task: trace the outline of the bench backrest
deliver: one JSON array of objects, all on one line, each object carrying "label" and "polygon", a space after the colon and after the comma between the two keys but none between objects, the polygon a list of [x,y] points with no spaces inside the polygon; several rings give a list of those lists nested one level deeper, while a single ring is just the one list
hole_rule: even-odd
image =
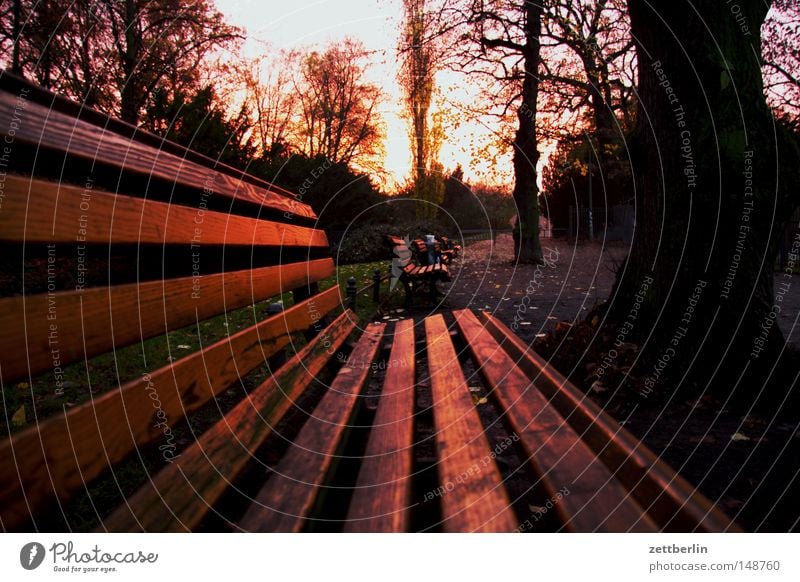
[{"label": "bench backrest", "polygon": [[[46,399],[63,393],[64,369],[71,364],[91,366],[92,358],[131,345],[144,341],[192,325],[199,331],[203,321],[294,290],[295,306],[279,316],[263,319],[265,309],[252,309],[252,325],[198,351],[162,365],[143,363],[140,375],[93,388],[91,399],[79,405],[64,402],[64,411],[0,440],[0,530],[21,527],[46,504],[67,498],[140,447],[164,438],[170,428],[286,347],[292,334],[309,330],[342,302],[336,285],[317,295],[317,282],[335,273],[328,242],[311,208],[289,192],[127,124],[41,90],[7,74],[0,74],[0,119],[8,121],[0,151],[0,241],[5,248],[2,267],[5,278],[0,308],[0,379],[3,387],[33,385],[39,376],[52,391]],[[32,402],[44,396],[31,393]]]}]

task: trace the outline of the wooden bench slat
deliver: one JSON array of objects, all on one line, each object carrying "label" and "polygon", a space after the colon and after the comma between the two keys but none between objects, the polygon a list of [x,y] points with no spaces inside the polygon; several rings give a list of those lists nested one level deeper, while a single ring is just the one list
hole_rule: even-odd
[{"label": "wooden bench slat", "polygon": [[441,498],[444,529],[449,532],[512,532],[517,526],[499,471],[491,455],[491,450],[478,414],[474,406],[448,330],[442,316],[438,314],[425,318],[428,363],[433,401],[433,410],[436,432],[440,486],[445,488]]},{"label": "wooden bench slat", "polygon": [[493,396],[498,402],[511,427],[517,435],[545,489],[552,499],[563,486],[571,492],[559,501],[555,509],[567,529],[573,531],[654,531],[658,527],[643,512],[641,508],[573,430],[499,345],[470,310],[454,311],[458,326]]},{"label": "wooden bench slat", "polygon": [[349,510],[345,531],[354,532],[406,532],[409,527],[409,511],[411,503],[411,477],[413,462],[413,437],[415,366],[414,321],[409,319],[398,322],[395,328],[386,374],[376,413]]},{"label": "wooden bench slat", "polygon": [[200,213],[194,208],[95,190],[90,191],[90,202],[82,209],[81,201],[84,190],[79,187],[10,175],[6,178],[5,197],[0,215],[0,241],[50,243],[54,242],[119,244],[126,243],[188,244],[193,239],[202,244],[294,246],[325,248],[329,245],[324,230],[268,221],[205,210]]},{"label": "wooden bench slat", "polygon": [[336,351],[355,327],[355,316],[347,310],[295,355],[272,376],[254,390],[170,464],[165,467],[115,511],[104,520],[102,529],[109,531],[174,531],[191,530],[199,524],[212,506],[251,459],[254,452],[272,432],[274,427],[327,363],[332,351]]},{"label": "wooden bench slat", "polygon": [[375,323],[369,325],[359,339],[350,356],[323,397],[303,426],[298,436],[273,471],[267,482],[258,494],[250,508],[239,524],[243,530],[253,532],[296,532],[301,530],[318,496],[324,493],[321,489],[327,474],[336,460],[335,456],[347,431],[361,392],[367,380],[385,329],[385,324]]},{"label": "wooden bench slat", "polygon": [[[209,318],[223,312],[243,307],[277,294],[323,279],[334,272],[333,259],[325,258],[312,261],[201,276],[87,289],[0,299],[0,369],[4,383],[35,376],[54,367],[53,347],[49,342],[52,333],[51,324],[56,326],[55,338],[60,367],[81,360]],[[25,338],[25,356],[21,357],[20,338]]]},{"label": "wooden bench slat", "polygon": [[[293,194],[267,182],[260,186],[214,169],[216,162],[207,158],[208,165],[202,165],[189,158],[198,156],[186,150],[188,157],[183,157],[162,149],[147,145],[140,140],[132,139],[109,129],[74,117],[55,108],[28,100],[25,110],[25,122],[20,124],[15,133],[15,142],[28,144],[38,148],[47,148],[97,163],[104,163],[146,176],[152,176],[173,183],[182,185],[232,200],[243,201],[304,217],[316,218],[311,207],[296,200]],[[0,118],[12,120],[18,97],[6,91],[0,91]],[[183,149],[170,143],[170,149]],[[151,135],[152,140],[166,141]]]},{"label": "wooden bench slat", "polygon": [[[44,420],[0,443],[0,503],[2,519],[5,524],[18,524],[27,519],[30,507],[37,508],[51,500],[56,493],[63,500],[114,464],[125,458],[134,448],[164,436],[163,427],[173,425],[258,366],[289,342],[289,334],[309,328],[314,323],[309,306],[312,300],[308,300],[190,355],[65,412]],[[332,288],[312,299],[318,313],[326,313],[340,305],[337,290]],[[54,492],[50,478],[59,483],[58,490]],[[23,489],[28,502],[23,502]],[[63,437],[70,435],[69,443]]]},{"label": "wooden bench slat", "polygon": [[669,467],[648,448],[546,362],[499,320],[483,311],[480,316],[487,329],[503,347],[517,366],[533,379],[537,387],[598,456],[610,469],[662,528],[677,531],[741,531],[738,526],[694,487]]}]

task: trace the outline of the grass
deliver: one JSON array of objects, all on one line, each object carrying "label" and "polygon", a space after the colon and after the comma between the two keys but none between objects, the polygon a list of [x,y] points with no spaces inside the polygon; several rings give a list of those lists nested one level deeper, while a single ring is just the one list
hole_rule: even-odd
[{"label": "grass", "polygon": [[[167,365],[200,349],[263,320],[271,303],[282,301],[285,308],[294,304],[291,291],[260,302],[142,342],[119,348],[110,353],[64,367],[63,393],[57,393],[55,379],[52,373],[43,374],[29,382],[19,382],[5,387],[2,391],[2,403],[5,412],[0,419],[0,434],[7,435],[26,428],[62,410],[71,408],[129,381]],[[346,297],[347,279],[355,276],[358,290],[372,283],[375,269],[380,269],[383,276],[387,274],[388,261],[374,262],[339,266],[335,274],[319,282],[320,291],[339,284],[342,298]],[[361,320],[369,320],[379,308],[372,302],[372,288],[359,293],[356,304],[356,312]],[[386,298],[388,283],[384,281],[381,289],[382,301]],[[399,302],[396,291],[390,299],[392,303]]]},{"label": "grass", "polygon": [[[360,291],[356,299],[356,312],[361,320],[370,319],[380,307],[373,302],[373,290],[374,274],[376,269],[380,270],[382,279],[388,275],[388,261],[371,262],[338,266],[336,275],[321,282],[319,287],[323,290],[338,282],[343,293],[346,293],[348,279],[353,276],[356,280],[356,288]],[[400,304],[399,295],[397,288],[388,298],[388,281],[384,280],[381,284],[380,295],[381,299],[380,306]]]}]

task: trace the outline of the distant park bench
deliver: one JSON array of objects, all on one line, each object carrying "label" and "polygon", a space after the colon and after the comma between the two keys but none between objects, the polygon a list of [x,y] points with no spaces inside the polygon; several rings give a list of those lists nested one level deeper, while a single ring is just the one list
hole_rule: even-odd
[{"label": "distant park bench", "polygon": [[453,243],[448,237],[441,236],[436,238],[431,250],[425,240],[421,239],[415,239],[411,241],[412,249],[417,258],[418,263],[422,266],[427,266],[435,263],[439,261],[446,266],[450,264],[452,260],[460,254],[462,247]]},{"label": "distant park bench", "polygon": [[387,239],[392,249],[393,262],[392,270],[399,269],[399,274],[393,272],[392,276],[397,275],[405,290],[405,306],[411,305],[414,295],[423,295],[435,303],[442,294],[437,285],[439,281],[450,281],[449,267],[443,262],[422,263],[413,261],[414,251],[403,238],[388,234]]},{"label": "distant park bench", "polygon": [[[336,286],[320,292],[318,282],[335,273],[325,233],[315,227],[314,211],[286,191],[2,74],[0,78],[0,116],[5,121],[20,113],[7,165],[0,216],[0,239],[12,252],[45,253],[55,244],[59,255],[116,256],[118,248],[132,257],[114,277],[59,280],[59,286],[0,299],[0,377],[4,389],[73,364],[92,366],[93,358],[185,326],[201,327],[204,320],[292,290],[294,304],[239,331],[119,385],[97,387],[91,398],[0,440],[0,530],[40,530],[71,501],[89,493],[88,511],[100,514],[94,528],[113,531],[173,531],[202,530],[297,531],[324,528],[351,531],[534,531],[543,526],[571,531],[719,531],[736,529],[728,518],[617,423],[584,396],[492,315],[464,310],[388,324],[370,322],[361,329]],[[169,431],[210,406],[218,417],[156,463]],[[512,449],[530,480],[525,499],[534,498],[534,510],[507,484],[515,478],[497,457]],[[109,483],[122,499],[117,506],[100,512],[91,493],[99,479]],[[265,379],[247,390],[239,379],[269,363]],[[144,465],[145,476],[135,483],[123,466]],[[240,399],[225,410],[219,400],[233,388]],[[494,408],[497,420],[488,423],[479,406]],[[475,403],[472,388],[480,384],[487,396]]]}]

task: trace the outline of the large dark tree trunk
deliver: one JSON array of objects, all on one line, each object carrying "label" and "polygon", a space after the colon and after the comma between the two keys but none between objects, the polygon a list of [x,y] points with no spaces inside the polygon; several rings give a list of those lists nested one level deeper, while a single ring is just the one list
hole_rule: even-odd
[{"label": "large dark tree trunk", "polygon": [[615,331],[626,329],[624,337],[637,337],[644,346],[641,369],[646,386],[643,395],[670,394],[677,388],[690,387],[701,390],[711,385],[753,400],[768,380],[775,377],[773,365],[786,363],[785,342],[776,322],[786,292],[797,293],[799,282],[781,274],[778,285],[773,285],[773,262],[785,220],[797,201],[790,191],[797,186],[800,154],[791,136],[775,124],[763,94],[760,64],[760,28],[769,7],[761,0],[738,0],[739,19],[727,3],[716,0],[677,0],[667,3],[630,0],[629,7],[639,63],[639,105],[636,134],[632,146],[636,181],[637,221],[631,255],[618,273],[609,315]]},{"label": "large dark tree trunk", "polygon": [[518,211],[518,218],[515,230],[515,239],[517,250],[517,258],[518,262],[541,264],[542,254],[539,238],[539,217],[537,175],[537,166],[539,155],[536,134],[536,113],[539,84],[538,70],[540,62],[540,40],[542,9],[540,3],[526,2],[524,11],[526,40],[523,50],[525,76],[522,87],[522,101],[517,113],[519,125],[514,140],[513,162],[515,175],[515,182],[513,195]]}]

